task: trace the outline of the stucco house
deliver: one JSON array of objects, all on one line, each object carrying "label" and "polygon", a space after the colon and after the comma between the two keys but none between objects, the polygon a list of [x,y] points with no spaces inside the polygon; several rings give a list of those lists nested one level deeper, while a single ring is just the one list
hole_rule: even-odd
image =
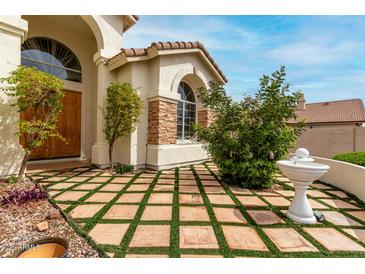
[{"label": "stucco house", "polygon": [[335,155],[340,153],[365,151],[365,111],[363,103],[361,99],[354,99],[322,102],[310,103],[306,103],[305,99],[303,95],[297,106],[296,114],[297,120],[292,119],[288,122],[294,126],[303,118],[305,122],[305,128],[301,135],[298,139],[296,144],[296,148],[301,147],[305,147],[309,149],[313,155],[321,157],[331,158]]},{"label": "stucco house", "polygon": [[[106,166],[108,162],[108,147],[103,132],[104,119],[102,110],[105,106],[106,88],[113,81],[128,82],[138,90],[144,102],[143,112],[135,132],[117,142],[114,152],[114,161],[134,165],[138,168],[148,167],[155,169],[162,169],[206,160],[208,156],[201,144],[192,140],[192,124],[196,122],[208,126],[210,119],[209,111],[201,105],[196,95],[197,88],[207,86],[208,81],[213,80],[225,83],[227,79],[202,44],[198,42],[164,42],[152,43],[147,49],[123,48],[123,34],[127,31],[132,31],[138,20],[138,16],[84,16],[0,16],[0,77],[5,76],[19,65],[33,66],[63,79],[65,92],[64,109],[58,123],[58,128],[62,135],[68,140],[68,144],[50,138],[46,145],[33,154],[33,160],[52,161],[86,159],[99,166]],[[0,94],[0,176],[17,172],[19,161],[23,154],[19,138],[15,135],[19,114],[10,105],[6,95]]]}]

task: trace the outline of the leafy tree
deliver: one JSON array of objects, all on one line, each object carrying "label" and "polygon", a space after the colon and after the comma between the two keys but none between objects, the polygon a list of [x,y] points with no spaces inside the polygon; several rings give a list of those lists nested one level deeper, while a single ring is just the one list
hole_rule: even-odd
[{"label": "leafy tree", "polygon": [[18,111],[21,115],[27,113],[27,119],[19,119],[19,131],[16,133],[20,136],[24,136],[24,142],[22,145],[25,152],[18,175],[18,180],[23,179],[26,164],[29,159],[32,152],[43,145],[46,140],[51,136],[55,136],[63,140],[65,139],[56,131],[56,124],[58,116],[62,109],[62,99],[64,95],[63,90],[63,84],[61,80],[51,75],[31,67],[20,66],[10,73],[9,77],[4,78],[0,78],[1,83],[7,83],[1,90],[14,99],[13,106],[18,108]]},{"label": "leafy tree", "polygon": [[224,181],[233,184],[239,184],[244,187],[256,189],[269,187],[274,183],[273,174],[276,170],[275,162],[283,157],[288,153],[288,149],[295,145],[296,138],[300,133],[303,126],[302,122],[297,128],[290,127],[286,122],[289,118],[295,118],[296,106],[300,97],[300,92],[289,93],[289,85],[285,83],[285,68],[283,65],[279,71],[274,72],[271,76],[264,75],[260,80],[260,88],[254,97],[248,96],[239,102],[233,101],[226,93],[223,85],[215,82],[209,82],[209,89],[199,89],[198,94],[204,105],[214,113],[215,119],[208,129],[196,125],[197,137],[206,143],[206,148],[211,155],[213,160],[218,166]]},{"label": "leafy tree", "polygon": [[104,117],[105,121],[104,133],[109,144],[109,155],[110,169],[113,170],[113,163],[112,159],[113,147],[117,139],[135,131],[135,125],[142,110],[143,102],[135,89],[133,89],[131,84],[115,82],[110,84],[107,90],[107,105]]}]

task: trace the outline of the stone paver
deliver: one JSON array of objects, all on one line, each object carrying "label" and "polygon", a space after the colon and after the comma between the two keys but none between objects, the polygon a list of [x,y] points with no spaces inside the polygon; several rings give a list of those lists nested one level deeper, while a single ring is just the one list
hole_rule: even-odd
[{"label": "stone paver", "polygon": [[132,183],[137,184],[149,184],[151,183],[153,179],[151,178],[138,178]]},{"label": "stone paver", "polygon": [[130,247],[168,247],[170,240],[170,225],[138,225],[130,243]]},{"label": "stone paver", "polygon": [[42,181],[51,182],[57,182],[67,179],[67,177],[62,177],[57,176],[53,177],[47,178],[44,180]]},{"label": "stone paver", "polygon": [[213,209],[217,220],[218,220],[218,222],[240,223],[247,223],[246,219],[243,216],[239,209],[235,208],[224,208],[214,207]]},{"label": "stone paver", "polygon": [[206,180],[202,180],[201,182],[203,186],[221,186],[221,184],[219,182],[215,181]]},{"label": "stone paver", "polygon": [[364,222],[365,222],[365,211],[346,211],[346,213],[351,214],[349,215],[353,216],[358,219]]},{"label": "stone paver", "polygon": [[122,220],[132,220],[134,217],[139,207],[138,205],[113,205],[107,212],[103,217],[103,219],[112,219],[117,220],[115,219]]},{"label": "stone paver", "polygon": [[117,194],[118,193],[103,193],[99,192],[94,194],[85,200],[87,201],[85,202],[102,202],[106,203],[111,201]]},{"label": "stone paver", "polygon": [[352,209],[356,209],[359,208],[347,202],[343,201],[339,199],[322,199],[320,200],[331,206],[335,208],[345,208]]},{"label": "stone paver", "polygon": [[159,181],[158,179],[157,184],[164,184],[173,185],[175,184],[175,180],[173,179],[160,179],[159,177]]},{"label": "stone paver", "polygon": [[204,191],[208,194],[224,194],[226,193],[223,187],[205,186],[207,187],[204,187]]},{"label": "stone paver", "polygon": [[56,204],[57,206],[63,210],[65,210],[71,205],[69,204]]},{"label": "stone paver", "polygon": [[357,239],[364,243],[365,243],[365,229],[344,229],[344,231],[352,236]]},{"label": "stone paver", "polygon": [[195,180],[179,180],[179,185],[182,186],[186,185],[197,186],[197,184]]},{"label": "stone paver", "polygon": [[173,200],[173,194],[167,193],[152,193],[148,201],[149,204],[171,204]]},{"label": "stone paver", "polygon": [[264,251],[268,250],[266,246],[254,228],[250,227],[233,226],[229,226],[223,225],[222,229],[226,239],[229,247],[233,249],[248,250],[255,250]]},{"label": "stone paver", "polygon": [[125,258],[169,258],[168,255],[158,254],[126,254]]},{"label": "stone paver", "polygon": [[76,176],[77,177],[72,177],[66,180],[68,182],[83,182],[89,179],[90,178],[86,177]]},{"label": "stone paver", "polygon": [[179,186],[179,192],[182,193],[195,193],[199,194],[200,192],[198,186],[194,186],[184,185],[183,186]]},{"label": "stone paver", "polygon": [[365,251],[365,249],[361,246],[335,229],[333,228],[303,228],[308,233],[324,246],[331,251]]},{"label": "stone paver", "polygon": [[230,205],[234,205],[235,204],[233,200],[228,195],[208,194],[207,195],[209,199],[212,204]]},{"label": "stone paver", "polygon": [[361,225],[361,224],[349,218],[338,212],[334,211],[325,211],[321,212],[323,213],[327,221],[328,221],[336,225],[349,226],[357,226]]},{"label": "stone paver", "polygon": [[331,187],[323,184],[317,183],[316,183],[312,185],[313,187],[326,190],[327,189],[333,189]]},{"label": "stone paver", "polygon": [[237,198],[241,203],[243,205],[246,207],[264,206],[267,207],[267,204],[261,200],[261,199],[255,196],[237,196]]},{"label": "stone paver", "polygon": [[172,206],[146,206],[142,216],[141,219],[143,221],[167,221],[171,220],[172,216]]},{"label": "stone paver", "polygon": [[96,243],[101,244],[119,245],[129,227],[129,224],[96,224],[94,228],[90,231],[89,236],[93,238]]},{"label": "stone paver", "polygon": [[89,193],[85,191],[66,191],[55,198],[55,200],[60,201],[75,201],[79,200],[79,199]]},{"label": "stone paver", "polygon": [[307,190],[307,195],[311,196],[315,198],[330,198],[330,196],[320,191],[316,190]]},{"label": "stone paver", "polygon": [[331,194],[338,196],[336,197],[344,198],[348,198],[347,194],[345,192],[341,191],[331,190],[326,191]]},{"label": "stone paver", "polygon": [[312,244],[296,231],[292,228],[263,228],[265,234],[271,239],[281,252],[312,252],[319,251]]},{"label": "stone paver", "polygon": [[81,184],[81,185],[74,188],[72,189],[75,190],[93,190],[100,186],[100,184],[91,183],[93,184],[83,183],[85,184]]},{"label": "stone paver", "polygon": [[107,184],[107,185],[101,188],[100,191],[104,191],[117,192],[121,191],[125,186],[126,185],[116,184]]},{"label": "stone paver", "polygon": [[219,246],[212,227],[210,226],[180,226],[180,248],[189,248],[194,249],[199,248],[204,249],[217,249]]},{"label": "stone paver", "polygon": [[92,182],[93,183],[103,183],[111,179],[109,178],[111,177],[93,177],[95,178],[91,178],[88,182],[88,183]]},{"label": "stone paver", "polygon": [[96,213],[104,207],[104,204],[86,204],[84,205],[80,205],[75,208],[70,212],[70,216],[73,218],[89,218],[93,217]]},{"label": "stone paver", "polygon": [[132,185],[128,187],[127,192],[142,191],[146,191],[149,187],[151,185],[145,184],[135,184],[137,185]]},{"label": "stone paver", "polygon": [[206,209],[205,206],[180,206],[179,209],[180,221],[210,221],[210,219]]},{"label": "stone paver", "polygon": [[238,187],[230,187],[230,189],[232,192],[233,193],[237,195],[250,195],[253,193],[249,190],[244,188]]},{"label": "stone paver", "polygon": [[48,188],[48,189],[57,190],[62,189],[66,189],[75,185],[75,183],[59,183],[54,185],[53,185]]},{"label": "stone paver", "polygon": [[266,197],[270,197],[274,196],[279,197],[281,196],[277,193],[272,191],[255,191],[256,194],[260,196]]},{"label": "stone paver", "polygon": [[132,178],[127,177],[118,177],[116,178],[115,178],[110,182],[115,183],[127,184],[131,179]]},{"label": "stone paver", "polygon": [[174,185],[162,185],[156,184],[154,188],[153,187],[153,191],[158,191],[173,192],[174,190]]},{"label": "stone paver", "polygon": [[182,254],[181,253],[180,258],[223,258],[223,256],[221,255],[210,255],[198,254],[200,255],[196,254],[197,255],[193,254]]},{"label": "stone paver", "polygon": [[145,194],[143,193],[124,193],[117,201],[117,203],[140,203],[143,198]]},{"label": "stone paver", "polygon": [[268,225],[280,223],[284,223],[284,221],[278,216],[273,212],[269,210],[248,210],[247,212],[256,223],[260,225]]},{"label": "stone paver", "polygon": [[276,192],[282,195],[282,196],[289,197],[293,197],[295,193],[294,191],[290,190],[277,190]]},{"label": "stone paver", "polygon": [[202,195],[196,194],[179,194],[179,203],[182,204],[203,204],[203,200],[201,196]]},{"label": "stone paver", "polygon": [[268,202],[274,206],[288,206],[290,205],[290,201],[282,197],[264,197],[264,199],[268,201]]},{"label": "stone paver", "polygon": [[308,200],[310,204],[313,209],[328,209],[328,207],[320,203],[315,200],[311,199],[308,199]]}]

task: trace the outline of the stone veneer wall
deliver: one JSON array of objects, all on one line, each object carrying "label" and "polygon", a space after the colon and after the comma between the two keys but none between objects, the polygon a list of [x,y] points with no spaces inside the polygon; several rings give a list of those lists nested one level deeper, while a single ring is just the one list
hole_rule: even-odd
[{"label": "stone veneer wall", "polygon": [[148,105],[148,144],[176,144],[177,127],[176,123],[177,117],[177,104],[175,103],[159,100],[150,101]]},{"label": "stone veneer wall", "polygon": [[198,124],[204,127],[208,127],[210,125],[214,118],[213,115],[213,113],[207,109],[203,109],[198,111]]}]

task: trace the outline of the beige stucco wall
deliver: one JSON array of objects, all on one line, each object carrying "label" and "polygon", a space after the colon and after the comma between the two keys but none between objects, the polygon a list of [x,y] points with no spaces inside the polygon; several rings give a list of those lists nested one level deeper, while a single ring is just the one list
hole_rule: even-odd
[{"label": "beige stucco wall", "polygon": [[330,166],[330,170],[319,180],[331,184],[344,190],[355,195],[365,203],[365,167],[360,166],[344,162],[328,159],[327,158],[313,157],[316,162],[328,165]]},{"label": "beige stucco wall", "polygon": [[[23,154],[23,150],[18,143],[18,136],[16,136],[19,115],[16,109],[10,106],[10,102],[8,96],[4,94],[4,92],[0,91],[0,177],[15,173],[18,171]],[[20,63],[20,47],[27,30],[27,21],[21,20],[20,16],[0,16],[0,77],[6,77],[10,71],[14,70]]]},{"label": "beige stucco wall", "polygon": [[306,127],[304,132],[302,134],[297,140],[296,148],[300,147],[304,147],[308,149],[311,153],[313,155],[322,157],[331,158],[335,155],[341,153],[359,151],[365,151],[365,127],[358,127],[355,125],[322,125],[320,126]]}]

